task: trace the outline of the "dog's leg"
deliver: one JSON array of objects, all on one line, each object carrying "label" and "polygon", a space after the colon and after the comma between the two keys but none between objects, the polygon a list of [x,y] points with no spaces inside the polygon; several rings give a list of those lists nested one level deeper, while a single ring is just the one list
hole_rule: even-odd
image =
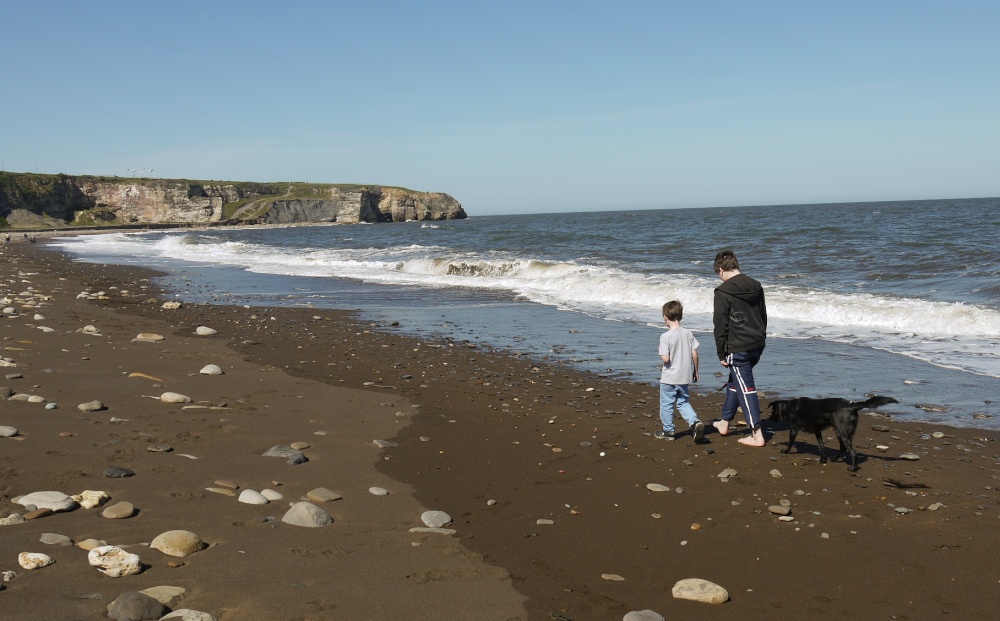
[{"label": "dog's leg", "polygon": [[789,440],[786,448],[781,450],[780,452],[785,453],[789,453],[796,438],[797,432],[793,427],[789,431]]},{"label": "dog's leg", "polygon": [[827,461],[827,457],[825,451],[825,447],[821,431],[817,431],[815,434],[816,437],[820,455],[820,463],[824,465]]},{"label": "dog's leg", "polygon": [[849,471],[854,472],[859,469],[856,452],[851,437],[841,438],[841,457],[846,463],[845,452],[850,454],[851,462],[849,466]]}]

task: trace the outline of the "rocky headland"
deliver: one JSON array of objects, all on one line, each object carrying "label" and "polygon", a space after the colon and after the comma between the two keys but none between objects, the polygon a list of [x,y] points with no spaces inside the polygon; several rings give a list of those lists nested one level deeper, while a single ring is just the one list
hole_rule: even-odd
[{"label": "rocky headland", "polygon": [[54,228],[96,226],[131,226],[175,224],[257,224],[395,222],[414,220],[440,220],[465,218],[466,214],[460,203],[447,194],[373,185],[315,184],[296,182],[276,182],[272,183],[80,176],[0,172],[0,224],[16,228]]}]

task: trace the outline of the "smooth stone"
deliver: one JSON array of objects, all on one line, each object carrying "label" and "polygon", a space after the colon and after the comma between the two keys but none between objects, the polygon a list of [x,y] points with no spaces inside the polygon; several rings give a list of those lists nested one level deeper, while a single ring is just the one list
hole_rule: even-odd
[{"label": "smooth stone", "polygon": [[161,618],[161,621],[169,619],[174,619],[178,621],[217,621],[215,617],[208,613],[191,609],[178,609],[168,614]]},{"label": "smooth stone", "polygon": [[36,328],[44,333],[50,333],[56,331],[53,328],[45,326],[37,326],[38,327]]},{"label": "smooth stone", "polygon": [[39,314],[35,314],[33,317],[34,322],[35,321],[44,321],[45,319],[44,315]]},{"label": "smooth stone", "polygon": [[614,581],[618,582],[625,581],[625,578],[620,575],[616,574],[608,573],[601,574],[601,578],[605,580]]},{"label": "smooth stone", "polygon": [[623,621],[665,621],[665,618],[661,615],[652,610],[646,609],[647,610],[636,611],[632,611],[628,613],[623,617]]},{"label": "smooth stone", "polygon": [[684,579],[677,582],[672,589],[672,594],[674,598],[714,604],[722,604],[729,600],[729,593],[722,587],[714,583],[700,579]]},{"label": "smooth stone", "polygon": [[285,514],[281,519],[282,522],[297,526],[310,527],[318,527],[328,525],[334,521],[325,511],[309,502],[302,501],[294,504]]},{"label": "smooth stone", "polygon": [[341,494],[337,493],[326,488],[316,488],[306,493],[306,498],[314,502],[327,502],[339,500],[343,498]]},{"label": "smooth stone", "polygon": [[225,488],[215,487],[209,487],[205,490],[211,492],[232,497],[236,497],[236,493],[233,490]]},{"label": "smooth stone", "polygon": [[104,469],[103,474],[104,478],[127,478],[135,475],[134,471],[128,468],[116,466],[109,466]]},{"label": "smooth stone", "polygon": [[177,301],[170,301],[162,304],[161,308],[168,310],[175,310],[181,308],[181,302]]},{"label": "smooth stone", "polygon": [[537,519],[536,521],[536,525],[553,525],[555,524],[554,520],[548,519]]},{"label": "smooth stone", "polygon": [[304,450],[310,448],[311,444],[304,442],[295,442],[289,445],[291,448],[297,450]]},{"label": "smooth stone", "polygon": [[881,432],[889,432],[890,428],[884,425],[872,425],[871,429],[874,431]]},{"label": "smooth stone", "polygon": [[189,591],[183,587],[165,586],[156,586],[138,591],[156,600],[166,607],[172,609],[189,595]]},{"label": "smooth stone", "polygon": [[205,547],[205,543],[194,533],[186,530],[171,530],[160,534],[150,543],[150,547],[158,550],[168,555],[178,557],[184,557],[201,550]]},{"label": "smooth stone", "polygon": [[654,492],[667,492],[671,491],[669,487],[656,483],[650,483],[646,485],[647,489]]},{"label": "smooth stone", "polygon": [[190,397],[174,392],[165,392],[160,395],[159,399],[163,402],[170,403],[189,403],[193,401]]},{"label": "smooth stone", "polygon": [[213,483],[217,486],[225,488],[232,490],[236,490],[240,489],[240,485],[236,481],[230,480],[217,480]]},{"label": "smooth stone", "polygon": [[135,511],[134,505],[128,502],[119,502],[106,508],[101,513],[102,517],[109,519],[124,519],[132,517]]},{"label": "smooth stone", "polygon": [[199,372],[200,374],[207,375],[216,376],[224,374],[223,370],[218,365],[210,364],[203,367]]},{"label": "smooth stone", "polygon": [[442,511],[427,511],[421,514],[421,520],[427,527],[436,528],[444,527],[453,521],[450,515]]},{"label": "smooth stone", "polygon": [[196,334],[202,336],[210,336],[218,334],[217,330],[204,326],[200,326],[196,328]]},{"label": "smooth stone", "polygon": [[158,620],[168,611],[162,603],[146,594],[134,591],[124,593],[117,597],[112,603],[107,606],[108,617],[122,621],[151,621]]},{"label": "smooth stone", "polygon": [[109,577],[119,577],[137,574],[143,570],[139,556],[128,552],[116,546],[107,545],[94,548],[88,552],[88,563]]},{"label": "smooth stone", "polygon": [[788,515],[783,515],[776,518],[780,521],[785,522],[791,522],[795,520],[794,516]]},{"label": "smooth stone", "polygon": [[284,497],[282,494],[272,489],[265,489],[261,491],[261,495],[270,501],[275,501],[283,499]]},{"label": "smooth stone", "polygon": [[26,393],[19,393],[12,396],[7,400],[14,401],[22,401],[27,402],[31,397],[31,395]]},{"label": "smooth stone", "polygon": [[18,556],[18,562],[21,567],[25,569],[30,570],[41,568],[51,565],[55,562],[51,557],[45,554],[39,553],[22,552]]},{"label": "smooth stone", "polygon": [[53,512],[68,511],[77,507],[77,502],[67,495],[61,492],[55,491],[43,491],[31,493],[20,497],[15,501],[19,504],[26,507],[31,505],[38,509],[48,509]]},{"label": "smooth stone", "polygon": [[915,461],[920,460],[920,456],[916,454],[912,453],[904,453],[899,456],[900,459],[910,461]]},{"label": "smooth stone", "polygon": [[409,529],[409,533],[424,533],[437,534],[452,535],[457,533],[456,529],[435,527],[414,527]]},{"label": "smooth stone", "polygon": [[927,507],[928,510],[932,511],[936,511],[945,506],[941,503],[939,502],[935,502]]},{"label": "smooth stone", "polygon": [[90,402],[82,403],[77,406],[80,411],[85,412],[92,412],[105,410],[106,406],[99,400],[95,400]]},{"label": "smooth stone", "polygon": [[61,547],[68,547],[73,545],[73,540],[69,537],[64,535],[53,533],[42,533],[39,540],[41,543],[49,545],[55,545]]},{"label": "smooth stone", "polygon": [[19,430],[13,426],[0,425],[0,437],[13,437],[19,435]]},{"label": "smooth stone", "polygon": [[165,340],[165,337],[159,334],[155,333],[139,333],[134,339],[138,341],[155,342]]},{"label": "smooth stone", "polygon": [[781,516],[786,516],[791,514],[791,507],[787,506],[779,505],[772,505],[768,507],[770,513]]},{"label": "smooth stone", "polygon": [[147,445],[146,450],[149,452],[159,453],[166,452],[171,452],[174,450],[173,447],[167,444],[159,443],[156,443]]},{"label": "smooth stone", "polygon": [[737,476],[738,472],[734,469],[730,468],[726,468],[717,475],[718,478],[723,479],[733,478]]},{"label": "smooth stone", "polygon": [[368,491],[373,495],[378,496],[385,496],[389,495],[389,491],[387,489],[379,487],[370,487]]},{"label": "smooth stone", "polygon": [[38,395],[32,395],[28,397],[27,401],[30,403],[43,403],[47,400],[45,398]]},{"label": "smooth stone", "polygon": [[37,519],[51,515],[55,512],[51,509],[47,508],[39,508],[27,512],[22,515],[25,520],[32,520]]},{"label": "smooth stone", "polygon": [[269,500],[259,492],[249,489],[244,489],[240,494],[238,498],[239,502],[247,504],[258,505],[268,504]]},{"label": "smooth stone", "polygon": [[377,447],[382,448],[390,448],[399,447],[398,443],[393,442],[385,440],[376,439],[372,441]]},{"label": "smooth stone", "polygon": [[782,473],[777,469],[772,469],[769,473],[771,477],[776,478],[782,478]]},{"label": "smooth stone", "polygon": [[263,456],[286,458],[288,463],[294,465],[303,463],[309,461],[303,453],[288,446],[276,445],[264,453]]},{"label": "smooth stone", "polygon": [[53,402],[52,402],[45,404],[45,409],[47,409],[51,410],[58,409],[58,404]]},{"label": "smooth stone", "polygon": [[72,498],[81,505],[82,508],[87,509],[93,508],[101,505],[110,499],[110,495],[106,491],[90,490],[86,490],[77,495],[73,495]]},{"label": "smooth stone", "polygon": [[912,512],[912,510],[904,507],[896,507],[894,512],[901,514],[906,514]]},{"label": "smooth stone", "polygon": [[75,544],[77,547],[89,552],[91,550],[95,548],[108,545],[106,541],[89,538]]}]

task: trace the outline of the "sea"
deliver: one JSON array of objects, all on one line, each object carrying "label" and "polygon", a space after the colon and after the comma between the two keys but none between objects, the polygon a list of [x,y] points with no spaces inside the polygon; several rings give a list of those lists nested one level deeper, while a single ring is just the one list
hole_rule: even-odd
[{"label": "sea", "polygon": [[114,232],[57,238],[54,243],[80,261],[147,266],[167,273],[157,283],[187,302],[357,310],[362,319],[399,325],[393,328],[424,339],[454,338],[645,385],[655,385],[659,377],[658,336],[664,329],[660,309],[667,300],[680,300],[684,307],[683,325],[693,330],[700,343],[702,381],[692,389],[705,394],[720,390],[725,380],[717,361],[712,333],[713,290],[720,282],[711,269],[716,252],[729,248],[737,254],[742,271],[764,284],[769,323],[767,348],[755,372],[758,389],[771,398],[839,396],[854,399],[872,393],[894,396],[901,403],[881,409],[893,417],[939,425],[1000,430],[1000,198],[942,200],[477,216],[462,220],[342,225],[335,224]]}]

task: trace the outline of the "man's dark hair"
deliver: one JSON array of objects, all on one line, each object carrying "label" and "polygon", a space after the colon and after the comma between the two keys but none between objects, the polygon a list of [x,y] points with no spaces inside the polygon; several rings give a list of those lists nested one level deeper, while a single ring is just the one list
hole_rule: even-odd
[{"label": "man's dark hair", "polygon": [[664,317],[672,321],[680,321],[683,316],[683,307],[680,301],[672,300],[664,304],[662,310]]},{"label": "man's dark hair", "polygon": [[714,263],[714,270],[717,274],[720,270],[725,271],[730,271],[739,269],[739,265],[738,260],[732,250],[723,250],[716,255]]}]

